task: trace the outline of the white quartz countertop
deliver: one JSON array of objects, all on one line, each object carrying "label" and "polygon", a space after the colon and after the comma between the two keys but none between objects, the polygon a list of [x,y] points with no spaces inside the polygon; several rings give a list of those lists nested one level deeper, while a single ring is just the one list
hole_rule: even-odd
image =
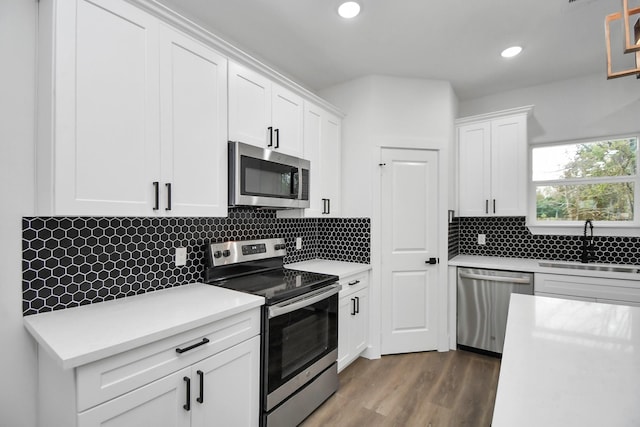
[{"label": "white quartz countertop", "polygon": [[505,343],[496,398],[492,427],[555,427],[576,426],[587,427],[616,426],[640,426],[640,307],[623,306],[513,294],[510,303]]},{"label": "white quartz countertop", "polygon": [[345,277],[355,274],[367,271],[371,269],[371,265],[367,264],[348,262],[317,259],[288,264],[285,267],[298,270],[336,275],[342,279]]},{"label": "white quartz countertop", "polygon": [[264,304],[264,298],[219,287],[196,283],[99,303],[24,317],[24,324],[40,345],[65,369],[72,368],[204,325]]}]

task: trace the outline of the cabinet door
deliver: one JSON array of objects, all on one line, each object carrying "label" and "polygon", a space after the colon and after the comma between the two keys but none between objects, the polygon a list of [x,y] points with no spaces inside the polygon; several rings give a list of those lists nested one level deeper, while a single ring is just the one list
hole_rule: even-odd
[{"label": "cabinet door", "polygon": [[227,66],[227,60],[216,52],[175,30],[162,26],[161,30],[160,73],[161,135],[162,145],[162,186],[161,209],[168,213],[181,216],[226,216],[227,210]]},{"label": "cabinet door", "polygon": [[459,182],[459,206],[460,216],[487,216],[489,212],[490,186],[490,149],[491,127],[490,122],[482,122],[477,124],[463,125],[458,128]]},{"label": "cabinet door", "polygon": [[357,314],[353,316],[350,331],[350,345],[354,356],[358,355],[366,349],[368,342],[368,318],[369,314],[368,303],[368,288],[360,291],[353,295],[356,301]]},{"label": "cabinet door", "polygon": [[526,115],[493,120],[491,124],[491,213],[503,216],[526,216],[527,176],[527,166]]},{"label": "cabinet door", "polygon": [[52,196],[47,200],[40,199],[39,211],[49,210],[55,215],[150,215],[153,196],[153,181],[159,181],[158,109],[157,92],[158,83],[157,20],[122,0],[70,1],[57,2],[54,41],[55,69],[52,114],[53,145],[47,149],[52,150],[53,164],[44,166],[38,183],[49,187],[44,193]]},{"label": "cabinet door", "polygon": [[273,147],[268,147],[293,156],[301,157],[303,153],[303,99],[291,92],[275,84],[272,87],[272,125],[274,129],[274,139]]},{"label": "cabinet door", "polygon": [[228,426],[257,426],[259,417],[260,343],[260,337],[256,336],[192,366],[192,396],[193,402],[192,427],[202,427],[211,425]]},{"label": "cabinet door", "polygon": [[265,148],[269,144],[271,136],[267,128],[271,125],[271,83],[267,78],[236,63],[229,62],[229,73],[228,92],[229,96],[228,105],[229,122],[228,126],[229,140],[241,142]]},{"label": "cabinet door", "polygon": [[304,216],[309,217],[315,217],[320,216],[323,210],[323,182],[322,170],[323,156],[321,156],[321,151],[322,133],[324,113],[322,109],[310,103],[306,103],[304,117],[304,158],[310,161],[311,166],[310,177],[310,207],[304,210]]},{"label": "cabinet door", "polygon": [[325,216],[329,216],[336,217],[341,215],[341,119],[325,112],[322,122],[322,139],[320,147],[320,164],[322,184],[322,198],[328,198],[327,209],[323,211]]},{"label": "cabinet door", "polygon": [[189,376],[191,368],[186,368],[133,391],[83,412],[78,415],[78,427],[129,427],[133,426],[140,427],[190,427],[191,412],[184,409],[187,397],[187,383],[184,378]]}]

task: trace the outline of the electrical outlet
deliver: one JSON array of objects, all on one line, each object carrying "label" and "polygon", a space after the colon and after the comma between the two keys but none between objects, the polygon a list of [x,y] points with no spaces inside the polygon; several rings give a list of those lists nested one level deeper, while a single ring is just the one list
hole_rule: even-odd
[{"label": "electrical outlet", "polygon": [[484,234],[478,234],[478,244],[481,245],[485,245],[486,243],[486,235]]},{"label": "electrical outlet", "polygon": [[183,247],[179,247],[175,249],[175,265],[176,267],[181,266],[185,266],[187,261],[187,248]]},{"label": "electrical outlet", "polygon": [[297,250],[301,250],[302,248],[302,237],[297,237],[296,240],[296,248]]}]

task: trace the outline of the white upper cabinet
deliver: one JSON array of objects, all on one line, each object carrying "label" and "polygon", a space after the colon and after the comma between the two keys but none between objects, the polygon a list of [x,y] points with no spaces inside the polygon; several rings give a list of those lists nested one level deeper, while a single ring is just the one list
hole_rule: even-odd
[{"label": "white upper cabinet", "polygon": [[526,107],[522,109],[510,110],[503,115],[496,113],[491,115],[457,120],[458,156],[458,164],[459,178],[458,182],[459,216],[526,216],[527,174],[527,115],[531,109]]},{"label": "white upper cabinet", "polygon": [[171,185],[171,192],[166,191],[165,210],[171,197],[171,213],[182,216],[226,216],[227,210],[227,120],[227,59],[207,47],[171,28],[161,26],[160,77],[162,164],[162,181],[167,191]]},{"label": "white upper cabinet", "polygon": [[310,102],[304,102],[304,158],[310,161],[311,165],[310,184],[310,207],[303,210],[296,209],[292,210],[278,211],[278,217],[338,217],[341,213],[341,119],[322,108]]},{"label": "white upper cabinet", "polygon": [[124,1],[116,0],[42,0],[40,4],[40,28],[39,111],[37,161],[38,215],[111,215],[126,216],[179,215],[205,215],[218,216],[226,214],[226,189],[218,182],[226,179],[226,71],[226,59],[183,35],[163,27],[158,19]]},{"label": "white upper cabinet", "polygon": [[292,92],[272,82],[268,78],[237,63],[229,62],[229,140],[242,142],[264,148],[277,150],[290,155],[302,157],[303,153],[303,99]]}]

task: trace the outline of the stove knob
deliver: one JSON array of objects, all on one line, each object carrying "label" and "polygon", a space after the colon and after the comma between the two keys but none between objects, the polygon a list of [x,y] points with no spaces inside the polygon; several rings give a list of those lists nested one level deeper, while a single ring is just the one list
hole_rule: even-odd
[{"label": "stove knob", "polygon": [[214,258],[220,258],[222,256],[222,252],[218,250],[219,251],[215,251],[214,254]]},{"label": "stove knob", "polygon": [[226,257],[230,256],[230,251],[228,250],[224,250],[222,254],[225,258]]}]

